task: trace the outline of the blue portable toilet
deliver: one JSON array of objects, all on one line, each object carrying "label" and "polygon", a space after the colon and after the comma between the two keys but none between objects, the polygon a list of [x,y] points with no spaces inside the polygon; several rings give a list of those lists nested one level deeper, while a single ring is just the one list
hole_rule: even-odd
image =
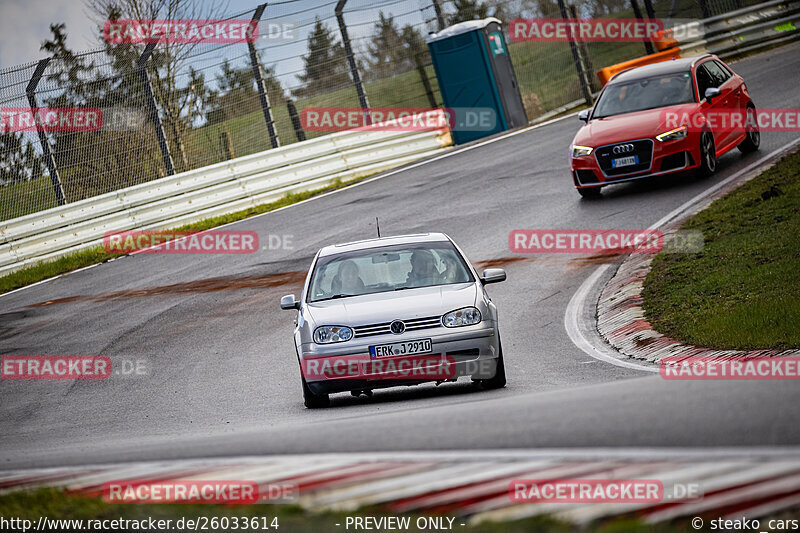
[{"label": "blue portable toilet", "polygon": [[[499,19],[491,17],[481,20],[465,21],[431,34],[426,38],[444,105],[455,111],[455,123],[451,125],[454,144],[461,144],[516,127],[527,125],[528,121]],[[486,120],[489,114],[493,120]]]}]

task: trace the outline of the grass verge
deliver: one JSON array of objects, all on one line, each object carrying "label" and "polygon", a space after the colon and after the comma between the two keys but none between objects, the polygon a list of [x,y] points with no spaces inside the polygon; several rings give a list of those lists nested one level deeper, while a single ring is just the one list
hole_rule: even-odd
[{"label": "grass verge", "polygon": [[656,257],[644,284],[643,294],[646,316],[657,331],[693,345],[724,349],[784,349],[800,347],[800,249],[800,151],[795,151],[761,174],[718,200],[686,222],[681,229],[702,230],[705,242],[702,252],[694,254],[661,254]]},{"label": "grass verge", "polygon": [[[4,276],[0,277],[0,294],[65,273],[81,268],[100,263],[119,257],[121,254],[109,253],[101,246],[96,246],[60,257],[51,261],[41,262]],[[338,181],[331,185],[314,190],[298,193],[291,193],[276,201],[228,214],[201,220],[194,223],[174,228],[163,228],[168,229],[186,231],[202,231],[271,211],[299,202],[324,193],[343,188],[368,178],[369,176],[359,178],[342,182]]]},{"label": "grass verge", "polygon": [[[99,498],[93,498],[67,493],[60,489],[48,488],[34,491],[20,491],[0,495],[0,516],[7,520],[17,518],[31,521],[30,527],[35,528],[41,516],[49,520],[83,520],[83,529],[89,529],[87,520],[172,520],[169,531],[178,531],[175,527],[177,520],[184,519],[182,530],[195,529],[186,525],[186,520],[194,520],[202,531],[261,530],[295,533],[363,530],[365,528],[346,527],[346,517],[369,516],[377,519],[388,514],[380,508],[363,509],[354,513],[310,512],[293,505],[268,505],[108,504]],[[547,516],[538,516],[510,522],[488,522],[477,525],[459,525],[466,520],[454,518],[451,530],[473,533],[567,533],[575,531],[575,527]],[[586,530],[607,533],[628,533],[647,532],[658,533],[691,531],[687,524],[669,524],[645,525],[635,520],[613,520],[593,524]],[[418,527],[417,521],[421,515],[409,515],[409,526],[395,531],[434,531],[438,528]],[[78,530],[75,522],[55,527],[51,522],[49,530]],[[147,530],[147,524],[137,528],[128,523],[128,530]],[[259,527],[242,527],[244,519],[252,526],[251,519]],[[223,527],[223,517],[227,519],[227,528]],[[238,518],[238,529],[232,522]],[[444,524],[448,524],[446,514]]]}]

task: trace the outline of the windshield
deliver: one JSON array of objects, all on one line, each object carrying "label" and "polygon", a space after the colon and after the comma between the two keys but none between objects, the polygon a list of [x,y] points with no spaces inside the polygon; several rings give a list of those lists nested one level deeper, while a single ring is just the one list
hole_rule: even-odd
[{"label": "windshield", "polygon": [[606,87],[599,99],[593,113],[592,118],[600,118],[638,111],[694,102],[695,100],[691,74],[689,72],[672,74],[613,84]]},{"label": "windshield", "polygon": [[450,242],[428,242],[415,244],[389,246],[355,251],[322,258],[317,262],[312,278],[308,296],[311,302],[368,294],[430,286],[469,282],[475,280],[460,255]]}]

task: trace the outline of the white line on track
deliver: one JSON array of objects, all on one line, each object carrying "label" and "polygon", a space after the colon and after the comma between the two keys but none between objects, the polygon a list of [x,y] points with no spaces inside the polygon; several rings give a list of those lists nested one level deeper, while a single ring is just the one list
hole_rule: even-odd
[{"label": "white line on track", "polygon": [[[659,372],[657,367],[620,359],[617,351],[607,345],[603,346],[597,346],[587,339],[583,332],[590,328],[595,328],[594,324],[589,325],[581,324],[582,311],[590,294],[595,294],[595,285],[611,265],[602,265],[595,270],[579,287],[569,302],[565,312],[564,325],[568,335],[574,344],[586,354],[598,360],[622,367],[635,369],[648,372]],[[652,230],[658,229],[682,215],[710,196],[730,183],[735,181],[770,160],[791,150],[800,143],[800,139],[795,139],[790,142],[759,159],[720,182],[696,195],[657,221],[648,228]]]}]

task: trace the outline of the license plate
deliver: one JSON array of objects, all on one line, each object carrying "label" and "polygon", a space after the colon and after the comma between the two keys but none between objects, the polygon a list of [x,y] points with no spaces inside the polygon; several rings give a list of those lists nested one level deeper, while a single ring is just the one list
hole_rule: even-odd
[{"label": "license plate", "polygon": [[616,168],[624,166],[628,166],[638,164],[638,156],[634,155],[635,156],[626,157],[622,158],[612,159],[612,168]]},{"label": "license plate", "polygon": [[432,351],[432,344],[431,339],[423,339],[383,345],[370,346],[369,349],[371,359],[418,354],[429,353]]}]

